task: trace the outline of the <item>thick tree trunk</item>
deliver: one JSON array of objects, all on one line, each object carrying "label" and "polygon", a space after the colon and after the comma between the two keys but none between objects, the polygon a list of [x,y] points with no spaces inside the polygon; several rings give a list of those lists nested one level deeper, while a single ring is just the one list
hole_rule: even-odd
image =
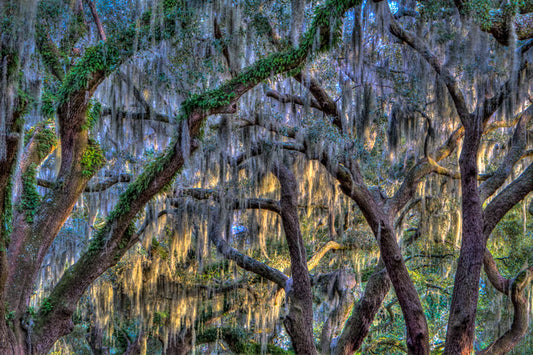
[{"label": "thick tree trunk", "polygon": [[478,188],[477,175],[478,177],[477,156],[482,129],[481,118],[472,116],[470,120],[464,120],[465,132],[465,137],[460,157],[461,182],[462,194],[462,211],[463,225],[461,249],[455,279],[447,331],[445,354],[471,354],[473,350],[474,335],[478,296],[480,274],[485,251],[486,241],[483,232],[483,213]]},{"label": "thick tree trunk", "polygon": [[[26,347],[24,343],[17,342],[15,336],[9,327],[8,323],[2,317],[2,321],[0,321],[0,353],[8,355],[22,355],[27,354]],[[0,314],[4,313],[3,309]]]},{"label": "thick tree trunk", "polygon": [[281,186],[281,217],[288,245],[291,262],[292,285],[286,287],[289,303],[289,313],[284,320],[284,324],[290,337],[296,354],[317,354],[313,336],[313,303],[310,279],[307,264],[307,257],[305,248],[300,230],[296,195],[298,188],[295,177],[289,169],[284,165],[280,163],[276,163],[272,170],[279,181]]}]

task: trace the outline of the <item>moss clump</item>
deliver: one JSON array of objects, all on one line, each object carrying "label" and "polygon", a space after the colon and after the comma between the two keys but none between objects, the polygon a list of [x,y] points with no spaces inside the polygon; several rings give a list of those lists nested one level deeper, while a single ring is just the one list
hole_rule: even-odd
[{"label": "moss clump", "polygon": [[36,184],[36,164],[32,163],[28,168],[22,175],[22,194],[20,203],[19,210],[24,212],[28,223],[32,223],[34,218],[35,213],[41,202],[40,197],[37,191]]},{"label": "moss clump", "polygon": [[46,157],[57,145],[58,141],[55,132],[52,128],[46,128],[43,129],[36,134],[34,138],[36,141],[37,147],[38,157],[40,161]]},{"label": "moss clump", "polygon": [[105,158],[99,145],[94,141],[90,139],[87,147],[84,152],[81,160],[82,172],[83,177],[88,178],[92,177],[103,165],[105,162]]},{"label": "moss clump", "polygon": [[34,99],[28,92],[19,88],[18,91],[17,95],[16,108],[15,110],[18,114],[21,117],[25,116],[29,111],[31,107],[35,100]]},{"label": "moss clump", "polygon": [[16,52],[10,50],[7,48],[2,48],[4,49],[0,49],[0,57],[7,65],[7,77],[11,77],[17,74],[18,69],[20,65],[20,59]]},{"label": "moss clump", "polygon": [[35,142],[38,160],[41,161],[57,146],[58,142],[53,125],[53,120],[49,119],[48,121],[42,122],[26,131],[24,137],[24,145],[27,145],[31,139]]}]

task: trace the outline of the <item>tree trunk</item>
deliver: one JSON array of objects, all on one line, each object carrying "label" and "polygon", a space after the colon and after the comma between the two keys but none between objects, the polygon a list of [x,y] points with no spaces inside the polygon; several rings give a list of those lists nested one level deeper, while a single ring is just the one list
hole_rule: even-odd
[{"label": "tree trunk", "polygon": [[272,170],[279,181],[281,186],[281,215],[291,260],[291,270],[292,276],[288,283],[292,281],[292,285],[286,287],[287,296],[289,301],[289,313],[284,320],[284,324],[290,337],[296,354],[317,354],[313,336],[313,303],[310,279],[307,264],[307,257],[305,248],[300,230],[296,194],[298,188],[295,177],[289,169],[284,165],[280,163],[276,163]]},{"label": "tree trunk", "polygon": [[471,119],[462,121],[465,127],[465,137],[460,157],[461,184],[462,192],[462,214],[463,222],[462,241],[455,279],[447,331],[445,354],[471,354],[473,350],[474,335],[478,296],[480,274],[485,251],[486,241],[483,232],[483,215],[477,180],[478,173],[477,156],[482,129],[480,117],[472,116]]},{"label": "tree trunk", "polygon": [[347,355],[352,354],[358,350],[361,346],[368,333],[373,320],[390,289],[391,283],[386,271],[382,260],[380,260],[374,272],[369,279],[364,293],[359,302],[354,305],[352,315],[348,320],[342,333],[338,339],[337,344],[332,347],[332,354],[339,355]]}]

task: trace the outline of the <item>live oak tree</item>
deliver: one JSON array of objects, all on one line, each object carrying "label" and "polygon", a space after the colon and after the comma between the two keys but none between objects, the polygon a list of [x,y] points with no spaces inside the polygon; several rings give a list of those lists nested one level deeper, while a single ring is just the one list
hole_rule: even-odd
[{"label": "live oak tree", "polygon": [[[262,296],[289,304],[283,321],[296,353],[352,353],[360,348],[391,286],[403,315],[407,353],[429,354],[436,330],[428,327],[426,302],[410,263],[413,251],[430,254],[439,246],[454,256],[454,246],[460,244],[453,287],[448,315],[445,354],[472,353],[482,265],[492,288],[512,299],[514,319],[510,327],[489,342],[482,353],[502,353],[511,350],[527,332],[529,311],[525,293],[530,284],[531,267],[519,268],[509,279],[503,276],[486,243],[502,218],[532,191],[530,82],[531,6],[528,2],[410,1],[388,2],[332,1],[316,4],[293,0],[291,8],[251,1],[236,6],[188,1],[161,1],[129,8],[121,0],[107,8],[98,2],[49,0],[23,2],[2,0],[2,96],[0,128],[1,265],[0,350],[4,353],[45,353],[73,328],[73,317],[85,292],[102,276],[111,278],[129,260],[143,260],[128,252],[142,240],[143,257],[166,259],[168,235],[154,236],[151,225],[163,225],[166,214],[182,218],[181,234],[195,237],[173,239],[184,244],[195,238],[197,255],[205,257],[212,243],[223,258],[274,283]],[[62,237],[89,196],[127,182],[119,197],[110,201],[104,214],[91,210],[84,225],[98,224],[78,257],[50,285],[36,312],[30,304],[53,241]],[[198,343],[214,341],[207,331],[201,336],[193,307],[180,309],[173,294],[171,302],[159,301],[156,315],[138,312],[152,327],[141,325],[137,339],[128,339],[124,352],[138,352],[147,336],[161,338],[168,353],[185,353],[193,347],[194,332]],[[361,215],[370,229],[380,253],[358,302],[349,294],[355,283],[339,269],[322,275],[309,275],[328,251],[354,248],[343,243],[350,226],[364,230]],[[233,210],[268,210],[281,216],[266,220],[283,227],[290,262],[284,268],[267,265],[269,253],[262,249],[259,256],[233,248],[232,225],[238,218]],[[315,170],[307,180],[322,181],[320,192],[328,202],[328,242],[307,260],[308,231],[298,205],[314,203],[298,185],[305,184],[304,165]],[[120,136],[130,124],[148,121],[169,125],[171,134],[151,141],[166,148],[150,159],[148,149],[132,159],[121,152],[127,145]],[[124,275],[119,286],[163,299],[181,288],[153,263],[134,286]],[[325,320],[318,350],[313,335],[313,290],[321,281],[331,285],[337,304]],[[462,206],[447,228],[437,228],[431,204],[440,197],[441,205]],[[208,201],[203,212],[191,211],[199,221],[187,224],[185,197]],[[143,66],[158,65],[160,78],[138,76],[154,83],[140,82],[131,74]],[[205,270],[204,261],[181,255],[191,270]],[[103,351],[99,334],[90,332],[92,351]],[[231,331],[223,331],[225,342],[242,349]],[[170,76],[175,92],[164,92],[162,76]],[[221,295],[241,284],[237,281],[219,289]],[[185,320],[179,324],[172,314],[182,312]],[[130,171],[108,172],[136,164]],[[202,287],[197,285],[193,293],[199,300]],[[261,248],[269,244],[259,232]],[[288,33],[276,20],[290,24]],[[180,245],[179,252],[188,255],[189,248]],[[118,89],[123,85],[129,88],[126,94]]]}]

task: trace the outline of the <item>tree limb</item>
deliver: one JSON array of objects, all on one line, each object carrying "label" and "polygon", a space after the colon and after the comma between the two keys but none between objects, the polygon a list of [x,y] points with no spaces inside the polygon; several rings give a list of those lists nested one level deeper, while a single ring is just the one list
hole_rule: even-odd
[{"label": "tree limb", "polygon": [[[97,182],[86,186],[84,192],[101,192],[106,190],[118,183],[126,182],[130,182],[132,177],[130,174],[121,174],[109,177],[102,181]],[[37,178],[37,184],[42,187],[49,188],[53,188],[55,183],[41,178]]]},{"label": "tree limb", "polygon": [[501,187],[506,180],[510,175],[515,165],[522,157],[526,147],[526,130],[525,130],[527,122],[530,121],[533,116],[533,105],[530,105],[522,114],[510,142],[511,146],[499,167],[489,179],[479,186],[480,196],[481,201],[485,201],[490,196],[495,193],[498,188]]},{"label": "tree limb", "polygon": [[218,251],[226,258],[234,261],[237,265],[246,270],[252,272],[277,284],[281,288],[285,289],[288,277],[280,271],[243,254],[234,248],[233,248],[222,238],[221,223],[223,220],[223,216],[216,207],[211,212],[209,231],[208,234],[209,238],[217,248]]},{"label": "tree limb", "polygon": [[107,40],[104,29],[101,22],[97,12],[96,6],[92,0],[85,0],[89,7],[95,23],[97,27],[99,36],[102,41],[106,41]]},{"label": "tree limb", "polygon": [[484,226],[483,233],[486,239],[488,239],[494,228],[510,209],[527,196],[533,189],[533,164],[532,162],[518,178],[517,178],[492,199],[490,203],[485,207],[483,214]]}]

